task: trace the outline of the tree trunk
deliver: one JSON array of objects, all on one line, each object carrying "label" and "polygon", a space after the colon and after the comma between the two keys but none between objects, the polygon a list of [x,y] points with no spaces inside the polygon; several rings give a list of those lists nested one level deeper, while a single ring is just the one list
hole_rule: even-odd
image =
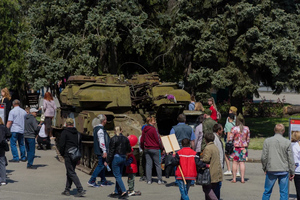
[{"label": "tree trunk", "polygon": [[18,97],[20,102],[20,106],[24,108],[25,108],[25,107],[27,103],[27,92],[28,88],[26,86],[27,83],[22,83],[20,81],[18,85],[21,86],[17,89]]},{"label": "tree trunk", "polygon": [[295,114],[300,113],[300,106],[285,106],[283,109],[283,113],[286,114],[291,115]]},{"label": "tree trunk", "polygon": [[243,114],[242,108],[243,106],[243,98],[239,96],[237,97],[233,97],[232,94],[232,90],[233,92],[232,88],[229,88],[229,95],[231,106],[235,106],[238,110],[237,111],[237,116],[239,113]]}]

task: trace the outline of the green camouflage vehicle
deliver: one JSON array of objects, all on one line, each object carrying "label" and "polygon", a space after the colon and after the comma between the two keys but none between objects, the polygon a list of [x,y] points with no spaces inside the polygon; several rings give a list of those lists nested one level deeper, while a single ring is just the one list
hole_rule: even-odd
[{"label": "green camouflage vehicle", "polygon": [[[84,171],[90,173],[97,159],[94,154],[93,145],[93,132],[92,121],[98,114],[105,114],[108,122],[105,127],[110,135],[114,136],[114,126],[121,126],[125,136],[134,134],[138,137],[142,134],[141,128],[145,123],[147,117],[153,115],[157,117],[157,125],[160,135],[168,135],[173,125],[177,124],[177,116],[187,108],[190,101],[190,94],[183,90],[178,88],[176,83],[160,82],[158,75],[154,73],[151,74],[136,75],[129,79],[125,79],[123,75],[107,75],[91,77],[85,76],[71,76],[68,80],[68,84],[60,95],[61,103],[61,107],[57,109],[56,116],[54,120],[53,133],[56,138],[56,143],[58,144],[60,134],[65,124],[65,120],[69,117],[73,118],[77,129],[82,134],[83,142],[83,150],[80,168]],[[139,147],[136,144],[135,149]]]}]

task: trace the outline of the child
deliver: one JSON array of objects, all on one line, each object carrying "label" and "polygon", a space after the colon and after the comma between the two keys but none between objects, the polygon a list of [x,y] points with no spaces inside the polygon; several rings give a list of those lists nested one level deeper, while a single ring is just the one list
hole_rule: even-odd
[{"label": "child", "polygon": [[196,180],[197,175],[197,171],[196,164],[201,168],[205,167],[206,166],[200,159],[199,155],[195,151],[190,148],[190,139],[186,138],[182,140],[182,147],[184,147],[175,154],[177,155],[173,154],[172,164],[176,166],[180,165],[182,171],[186,181],[186,185],[185,185],[179,168],[178,166],[175,173],[175,177],[177,181],[181,195],[181,199],[185,200],[189,200],[188,192],[191,185],[192,180]]},{"label": "child", "polygon": [[127,154],[127,159],[125,163],[126,167],[126,172],[128,175],[128,188],[129,186],[128,192],[128,196],[131,196],[140,195],[140,192],[138,191],[134,191],[134,183],[136,174],[138,170],[137,169],[137,162],[134,155],[133,154],[133,148],[131,152],[132,153]]}]

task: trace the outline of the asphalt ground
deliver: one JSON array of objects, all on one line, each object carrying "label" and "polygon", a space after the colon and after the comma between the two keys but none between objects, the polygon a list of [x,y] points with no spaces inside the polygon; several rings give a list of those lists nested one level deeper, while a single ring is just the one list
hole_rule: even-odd
[{"label": "asphalt ground", "polygon": [[[7,179],[8,184],[4,186],[0,186],[0,199],[11,200],[30,200],[41,199],[45,200],[78,199],[73,195],[77,193],[74,184],[72,188],[70,197],[62,196],[61,193],[65,188],[66,174],[64,163],[58,161],[55,150],[36,150],[36,157],[33,164],[38,168],[35,170],[26,168],[26,162],[13,163],[9,163],[7,167],[8,178]],[[231,183],[231,176],[224,176],[223,183],[221,190],[221,199],[226,200],[257,200],[261,198],[264,188],[264,182],[265,176],[261,168],[261,164],[254,162],[246,162],[246,184],[239,183]],[[164,185],[158,185],[154,176],[154,181],[151,185],[147,185],[146,182],[139,182],[139,176],[137,176],[135,182],[135,190],[141,191],[142,195],[138,196],[129,197],[129,199],[136,200],[150,200],[154,199],[173,200],[180,199],[180,193],[178,187],[169,185],[174,181],[174,176],[168,179],[164,178],[167,183]],[[106,179],[114,183],[112,186],[96,188],[88,187],[87,182],[91,176],[77,170],[77,173],[86,192],[86,196],[81,199],[112,199],[107,197],[114,189],[115,179],[111,175]],[[197,185],[190,188],[189,195],[191,200],[203,200],[205,199],[202,187]],[[276,182],[271,199],[279,199],[279,189]],[[294,183],[290,181],[290,195],[291,199],[296,198]],[[257,158],[260,158],[261,151],[250,150],[249,157],[256,155]],[[128,187],[126,174],[122,177],[127,189]],[[13,158],[10,151],[6,155],[8,160]]]}]

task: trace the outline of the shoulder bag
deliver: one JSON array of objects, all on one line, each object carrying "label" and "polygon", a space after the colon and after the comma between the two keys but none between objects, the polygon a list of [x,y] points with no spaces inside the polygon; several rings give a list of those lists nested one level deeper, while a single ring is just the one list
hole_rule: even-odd
[{"label": "shoulder bag", "polygon": [[232,142],[227,142],[225,145],[225,154],[227,155],[231,155],[233,152],[234,147]]},{"label": "shoulder bag", "polygon": [[211,179],[210,172],[209,168],[205,168],[207,169],[202,170],[197,174],[197,178],[196,183],[198,185],[207,185],[211,184]]},{"label": "shoulder bag", "polygon": [[9,151],[9,146],[6,140],[5,139],[0,143],[2,144],[0,144],[3,149],[7,152]]},{"label": "shoulder bag", "polygon": [[80,141],[80,135],[78,132],[78,146],[76,147],[72,147],[68,149],[68,153],[70,157],[73,162],[78,162],[80,159],[82,155],[81,154],[79,145]]}]

